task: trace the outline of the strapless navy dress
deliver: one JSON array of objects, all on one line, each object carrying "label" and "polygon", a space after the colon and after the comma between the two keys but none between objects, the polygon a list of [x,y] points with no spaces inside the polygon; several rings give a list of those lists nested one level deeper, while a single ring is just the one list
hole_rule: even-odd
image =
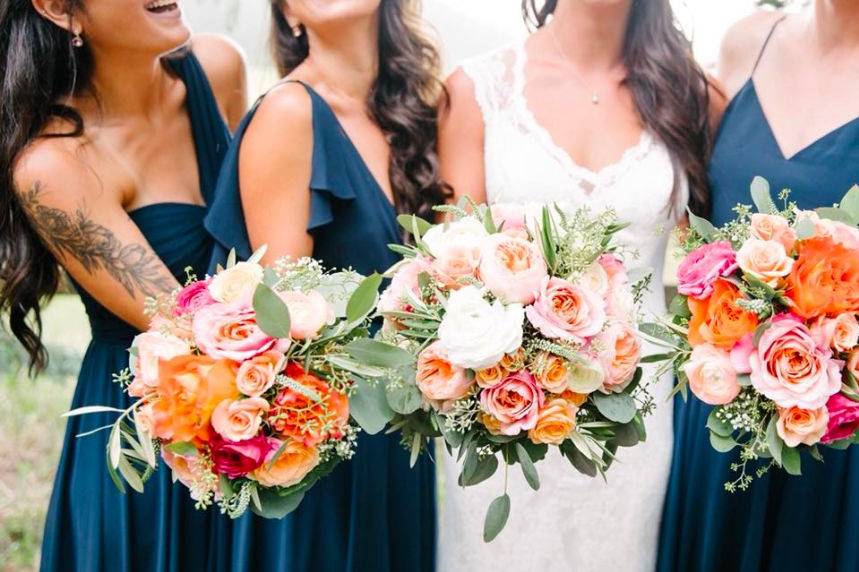
[{"label": "strapless navy dress", "polygon": [[[163,464],[148,482],[143,495],[130,491],[124,495],[117,490],[106,470],[106,431],[77,439],[79,434],[113,422],[115,414],[97,414],[69,419],[45,527],[40,569],[44,572],[108,572],[139,571],[148,572],[205,570],[211,536],[212,514],[195,509],[186,487],[172,483],[171,472]],[[118,385],[112,382],[112,375],[128,367],[128,350],[136,331],[79,288],[91,324],[92,340],[84,356],[71,408],[100,404],[125,409],[132,402]],[[212,242],[203,225],[206,207],[179,203],[157,203],[128,213],[157,254],[180,281],[184,281],[186,267],[203,276],[210,260]],[[213,193],[220,164],[229,143],[229,132],[221,117],[207,79],[196,57],[190,52],[170,60],[169,65],[183,80],[187,89],[187,107],[193,131],[202,195],[208,201]]]},{"label": "strapless navy dress", "polygon": [[[435,507],[435,476],[433,462],[424,456],[413,470],[409,468],[409,457],[396,435],[369,435],[361,433],[355,458],[342,464],[310,490],[297,510],[282,520],[265,520],[250,513],[233,522],[221,516],[215,526],[218,530],[216,566],[218,570],[233,572],[262,571],[305,572],[433,572],[435,563],[436,518]],[[312,100],[313,140],[310,220],[307,229],[314,239],[313,256],[329,268],[352,268],[365,275],[386,270],[399,259],[386,245],[401,242],[395,210],[325,101],[309,86],[305,86]],[[245,130],[254,117],[256,106],[241,123],[223,167],[215,200],[205,224],[216,239],[213,266],[224,261],[230,249],[235,248],[240,260],[249,257],[251,250],[244,221],[238,181],[238,155]]]},{"label": "strapless navy dress", "polygon": [[[776,571],[781,572],[829,571],[854,572],[859,570],[859,450],[837,451],[822,446],[823,464],[803,455],[801,477],[793,477],[775,468],[745,491],[726,493],[723,484],[736,478],[729,465],[737,461],[737,450],[727,454],[718,453],[710,447],[706,423],[711,407],[691,397],[686,403],[679,397],[675,403],[674,457],[662,526],[658,570],[663,571]],[[774,193],[789,187],[792,200],[805,210],[837,203],[853,185],[859,183],[859,118],[832,131],[790,157],[784,157],[765,115],[751,79],[732,101],[723,118],[710,166],[714,224],[720,225],[734,218],[733,207],[738,203],[751,204],[749,186],[755,175],[768,178]]]}]

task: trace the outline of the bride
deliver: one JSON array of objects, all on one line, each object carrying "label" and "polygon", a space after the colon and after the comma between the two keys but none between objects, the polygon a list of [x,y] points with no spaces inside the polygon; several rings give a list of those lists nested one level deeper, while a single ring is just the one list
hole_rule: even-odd
[{"label": "bride", "polygon": [[[709,207],[705,162],[710,149],[711,127],[723,102],[692,58],[690,44],[677,27],[668,0],[523,0],[523,13],[537,29],[525,42],[467,61],[448,79],[450,102],[441,119],[439,147],[441,175],[458,196],[468,195],[479,202],[561,202],[601,209],[612,207],[630,225],[618,238],[640,255],[628,264],[654,273],[645,311],[650,315],[664,312],[663,259],[668,233],[682,217],[688,204],[694,212],[705,213]],[[459,468],[453,458],[444,458],[445,483],[438,570],[652,570],[655,564],[657,537],[672,451],[672,409],[668,399],[672,379],[654,379],[649,387],[657,407],[648,419],[646,444],[620,451],[605,481],[578,474],[562,456],[550,454],[539,467],[543,487],[535,494],[518,472],[511,470],[509,486],[514,505],[507,527],[492,544],[485,545],[480,537],[485,509],[502,488],[502,474],[464,492],[456,485]]]}]

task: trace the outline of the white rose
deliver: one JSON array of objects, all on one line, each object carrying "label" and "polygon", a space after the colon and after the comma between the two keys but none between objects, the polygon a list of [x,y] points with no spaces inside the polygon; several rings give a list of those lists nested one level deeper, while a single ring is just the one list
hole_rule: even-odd
[{"label": "white rose", "polygon": [[173,335],[152,331],[148,331],[135,336],[131,347],[132,359],[130,359],[130,367],[132,374],[146,386],[155,387],[159,381],[159,366],[160,360],[169,360],[179,356],[190,354],[191,350],[189,343]]},{"label": "white rose", "polygon": [[429,229],[422,239],[433,256],[438,257],[448,250],[449,245],[478,245],[488,234],[482,222],[472,216],[468,216],[456,221],[436,225]]},{"label": "white rose", "polygon": [[213,298],[219,302],[226,303],[231,303],[256,288],[263,278],[263,269],[259,264],[248,262],[240,262],[229,268],[220,272],[213,277],[208,289]]},{"label": "white rose", "polygon": [[524,310],[521,304],[513,304],[505,306],[499,301],[491,304],[484,299],[482,290],[474,286],[466,286],[452,293],[448,301],[445,315],[438,329],[439,339],[451,363],[457,366],[476,370],[483,369],[496,365],[506,354],[515,352],[522,345],[524,314]]}]

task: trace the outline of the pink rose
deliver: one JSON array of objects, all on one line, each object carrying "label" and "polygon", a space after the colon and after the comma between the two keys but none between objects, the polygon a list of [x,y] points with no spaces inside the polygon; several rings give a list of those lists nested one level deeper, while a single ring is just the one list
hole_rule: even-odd
[{"label": "pink rose", "polygon": [[829,420],[826,433],[821,439],[822,443],[826,444],[845,439],[850,438],[859,430],[859,403],[852,400],[839,393],[831,396],[826,405],[829,415]]},{"label": "pink rose", "polygon": [[540,251],[535,244],[523,239],[502,234],[494,234],[484,240],[479,271],[482,281],[495,296],[507,303],[520,303],[525,305],[533,302],[542,282],[547,276],[547,266]]},{"label": "pink rose", "polygon": [[294,340],[315,339],[323,327],[334,323],[335,319],[334,309],[321,293],[312,290],[307,292],[291,291],[279,293],[280,297],[288,307],[290,316],[290,337]]},{"label": "pink rose", "polygon": [[490,206],[490,212],[496,226],[506,233],[513,233],[514,236],[520,236],[527,237],[526,216],[526,210],[523,205],[515,203],[497,203]]},{"label": "pink rose", "polygon": [[751,238],[745,242],[735,256],[742,271],[758,279],[772,287],[776,288],[792,270],[794,261],[787,253],[781,243],[774,241],[768,241]]},{"label": "pink rose", "polygon": [[751,374],[751,368],[750,361],[751,355],[757,350],[754,346],[754,334],[752,333],[743,337],[740,341],[735,344],[730,353],[730,357],[732,365],[738,374]]},{"label": "pink rose", "polygon": [[751,379],[754,388],[783,408],[798,407],[811,410],[822,407],[830,396],[838,392],[841,386],[841,374],[839,361],[832,359],[832,350],[816,345],[811,333],[797,317],[790,314],[783,314],[773,318],[771,326],[761,336],[757,350],[750,355]]},{"label": "pink rose", "polygon": [[419,275],[428,271],[428,262],[421,258],[416,258],[405,261],[397,267],[389,285],[381,294],[378,309],[382,313],[407,311],[408,305],[405,299],[408,294],[413,294],[416,298],[420,298]]},{"label": "pink rose", "polygon": [[236,375],[236,387],[242,393],[250,397],[259,397],[273,386],[276,377],[284,367],[284,354],[277,351],[270,351],[245,361],[241,364]]},{"label": "pink rose", "polygon": [[840,222],[822,218],[815,211],[801,211],[797,216],[797,220],[806,219],[811,221],[814,225],[814,237],[825,237],[830,238],[836,243],[851,249],[859,249],[859,229]]},{"label": "pink rose", "polygon": [[504,435],[514,436],[521,432],[533,429],[536,425],[540,409],[544,407],[545,397],[536,380],[531,373],[524,369],[509,375],[499,384],[494,387],[483,390],[480,395],[480,402],[483,410],[497,420],[500,424],[499,432]]},{"label": "pink rose", "polygon": [[601,333],[596,342],[601,349],[599,357],[601,363],[606,374],[604,385],[607,391],[622,392],[633,378],[641,356],[641,343],[635,330],[625,324],[617,322],[611,322],[609,326]]},{"label": "pink rose", "polygon": [[460,243],[448,242],[434,250],[435,258],[430,262],[429,273],[446,288],[454,290],[463,286],[467,278],[476,278],[480,262],[481,250],[479,241],[464,240]]},{"label": "pink rose", "polygon": [[138,335],[133,339],[131,352],[132,356],[130,361],[131,369],[135,377],[135,381],[129,389],[129,393],[135,397],[140,397],[158,385],[160,361],[170,359],[192,353],[188,342],[175,336],[151,330]]},{"label": "pink rose", "polygon": [[469,379],[465,369],[452,365],[447,358],[447,355],[440,342],[436,341],[421,352],[417,358],[416,374],[417,384],[421,392],[434,408],[444,410],[448,403],[466,397],[474,383],[473,379]]},{"label": "pink rose", "polygon": [[833,318],[821,317],[811,324],[811,332],[818,345],[830,348],[840,353],[849,352],[859,344],[859,322],[854,314],[845,313]]},{"label": "pink rose", "polygon": [[601,331],[607,319],[605,301],[592,291],[560,278],[553,277],[544,279],[534,304],[526,308],[526,314],[530,323],[548,338],[567,340],[582,344]]},{"label": "pink rose", "polygon": [[228,399],[221,401],[215,408],[211,417],[211,423],[214,430],[227,440],[238,442],[247,440],[258,434],[264,415],[270,409],[267,400],[257,397],[249,398],[236,400]]},{"label": "pink rose", "polygon": [[216,472],[233,479],[247,475],[260,467],[270,452],[273,445],[271,440],[262,434],[253,438],[239,442],[234,442],[221,438],[216,432],[209,443],[212,461]]},{"label": "pink rose", "polygon": [[796,407],[779,408],[776,428],[778,434],[787,446],[794,448],[801,444],[810,446],[818,443],[826,432],[829,415],[826,407],[808,410]]},{"label": "pink rose", "polygon": [[720,241],[704,245],[690,252],[683,260],[678,269],[678,293],[698,299],[704,299],[712,295],[714,282],[721,277],[727,276],[733,273],[738,267],[735,253],[730,242],[726,241]]},{"label": "pink rose", "polygon": [[597,262],[604,269],[608,277],[612,289],[624,286],[628,281],[628,277],[625,266],[619,257],[611,253],[607,253],[600,256]]},{"label": "pink rose", "polygon": [[209,280],[193,282],[182,289],[177,296],[176,305],[173,310],[174,316],[181,316],[187,314],[194,314],[200,309],[216,302],[209,292]]},{"label": "pink rose", "polygon": [[751,216],[751,220],[750,233],[753,238],[766,241],[774,241],[780,243],[788,254],[792,252],[797,237],[796,233],[790,226],[788,221],[783,216],[770,214],[756,213]]},{"label": "pink rose", "polygon": [[192,499],[196,500],[200,500],[205,493],[210,491],[217,494],[217,481],[203,478],[207,471],[204,460],[200,456],[187,457],[176,455],[165,448],[161,448],[161,455],[166,464],[172,471],[174,478],[180,482],[188,488]]},{"label": "pink rose", "polygon": [[228,359],[241,362],[273,349],[288,350],[289,340],[279,340],[268,335],[257,325],[253,308],[248,303],[241,301],[230,305],[218,303],[201,308],[193,317],[192,328],[196,344],[203,353],[215,359]]},{"label": "pink rose", "polygon": [[739,395],[741,388],[738,382],[737,375],[727,352],[709,344],[700,344],[694,348],[690,360],[683,365],[683,370],[689,380],[689,385],[694,395],[704,402],[710,405],[723,405],[731,402]]}]

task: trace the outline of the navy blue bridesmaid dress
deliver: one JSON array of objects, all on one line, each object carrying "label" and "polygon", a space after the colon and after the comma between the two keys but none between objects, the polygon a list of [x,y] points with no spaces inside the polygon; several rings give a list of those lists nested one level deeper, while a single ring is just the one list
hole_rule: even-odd
[{"label": "navy blue bridesmaid dress", "polygon": [[[674,457],[663,520],[658,569],[662,571],[687,570],[720,572],[725,571],[825,571],[854,572],[859,570],[859,450],[838,451],[821,447],[826,462],[820,463],[803,454],[801,477],[794,477],[774,468],[745,492],[727,493],[722,484],[736,478],[729,465],[737,461],[737,453],[721,454],[711,448],[705,424],[711,408],[697,399],[676,399]],[[735,217],[731,210],[737,203],[750,204],[749,186],[754,176],[767,177],[775,194],[786,187],[791,190],[790,198],[805,210],[834,204],[859,180],[859,118],[835,129],[792,156],[785,157],[766,118],[751,78],[733,99],[724,116],[710,165],[714,224],[721,225]]]},{"label": "navy blue bridesmaid dress", "polygon": [[[205,511],[196,511],[185,486],[172,483],[171,472],[163,464],[147,483],[143,495],[130,491],[124,495],[117,490],[106,471],[106,431],[79,438],[79,434],[113,422],[116,414],[97,414],[69,419],[45,527],[40,569],[44,572],[108,572],[141,571],[151,572],[205,570],[213,517]],[[128,349],[137,331],[78,287],[90,321],[92,340],[84,356],[71,408],[98,404],[126,409],[132,402],[112,380],[112,375],[128,367]],[[155,203],[128,213],[158,255],[180,281],[184,281],[188,266],[202,276],[209,263],[212,242],[203,225],[206,207],[181,203]],[[229,143],[229,132],[222,119],[207,79],[196,57],[189,52],[168,61],[169,65],[184,82],[187,90],[186,106],[192,126],[202,195],[207,202],[213,193],[220,165]]]},{"label": "navy blue bridesmaid dress", "polygon": [[[256,570],[294,572],[433,572],[435,564],[436,512],[434,463],[423,455],[414,469],[409,469],[409,458],[397,435],[368,435],[361,432],[355,458],[337,467],[334,472],[310,490],[297,510],[282,520],[265,520],[250,513],[233,522],[221,516],[215,526],[218,530],[216,566],[219,571],[242,572]],[[399,259],[386,245],[401,242],[394,208],[343,129],[331,108],[310,86],[304,85],[312,100],[313,138],[310,220],[307,229],[314,241],[313,256],[329,268],[352,268],[365,275],[386,270]],[[224,261],[230,249],[235,248],[239,259],[246,259],[251,253],[239,194],[238,157],[243,136],[256,111],[256,106],[241,123],[223,167],[215,200],[205,224],[216,240],[213,266]]]}]

